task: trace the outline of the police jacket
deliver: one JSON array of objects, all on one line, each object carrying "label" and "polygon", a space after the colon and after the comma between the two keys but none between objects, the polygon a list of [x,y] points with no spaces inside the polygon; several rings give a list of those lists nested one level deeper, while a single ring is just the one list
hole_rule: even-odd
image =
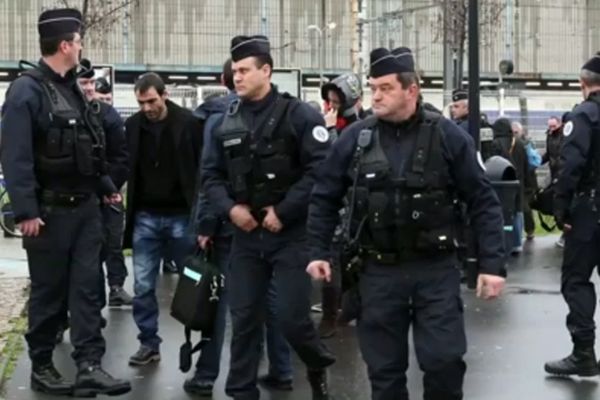
[{"label": "police jacket", "polygon": [[[372,118],[353,124],[336,143],[322,167],[311,199],[307,229],[311,260],[329,260],[331,256],[329,247],[337,219],[337,212],[347,191],[355,187],[368,193],[354,197],[360,201],[354,205],[358,214],[366,217],[363,224],[367,236],[360,241],[361,246],[387,257],[396,253],[412,254],[405,262],[418,262],[439,259],[445,264],[453,254],[450,226],[457,217],[452,208],[455,199],[466,202],[478,239],[482,273],[503,275],[504,256],[501,207],[497,198],[478,163],[472,139],[452,122],[439,115],[425,112],[420,106],[417,112],[409,121],[396,124]],[[359,157],[360,139],[366,130],[371,130],[375,135]],[[360,170],[352,167],[359,158],[366,158]],[[403,263],[401,255],[397,263]],[[353,184],[358,175],[358,183]]]},{"label": "police jacket", "polygon": [[547,131],[546,142],[546,151],[542,158],[542,164],[549,163],[549,167],[552,181],[558,178],[558,174],[561,166],[560,163],[560,158],[561,150],[564,139],[563,130],[562,127],[553,132]]},{"label": "police jacket", "polygon": [[329,138],[322,116],[307,104],[289,96],[280,94],[274,87],[264,99],[255,102],[245,101],[233,106],[216,126],[210,138],[209,148],[204,154],[202,165],[202,183],[209,200],[223,218],[229,218],[229,212],[235,204],[245,204],[250,206],[256,219],[260,220],[261,208],[274,205],[276,214],[284,226],[284,231],[291,227],[303,229],[310,195],[316,176],[317,167],[325,157],[330,147]]},{"label": "police jacket", "polygon": [[469,133],[469,126],[468,117],[469,116],[458,119],[454,120],[455,124],[464,130],[465,132]]},{"label": "police jacket", "polygon": [[[219,215],[215,206],[211,205],[202,189],[201,182],[201,163],[199,159],[196,181],[195,199],[191,217],[193,230],[196,235],[212,237],[228,237],[232,235],[233,229],[228,219]],[[233,92],[229,94],[208,100],[199,106],[194,112],[195,116],[204,122],[203,135],[203,143],[209,143],[211,134],[217,123],[221,121],[229,105],[239,97]],[[202,153],[209,151],[209,146],[204,146]]]},{"label": "police jacket", "polygon": [[118,181],[124,174],[126,153],[123,146],[124,140],[122,129],[114,128],[106,119],[108,110],[98,102],[88,103],[77,84],[74,70],[60,77],[41,59],[38,68],[26,72],[12,83],[2,110],[2,143],[0,155],[16,222],[40,217],[39,199],[43,191],[84,194],[109,194],[115,186],[110,177]]},{"label": "police jacket", "polygon": [[[163,134],[173,135],[175,149],[176,171],[189,211],[193,207],[195,195],[195,171],[197,171],[202,147],[202,135],[203,125],[192,113],[191,111],[181,107],[167,99],[167,119]],[[130,248],[132,244],[133,232],[133,221],[136,210],[135,203],[139,163],[141,159],[148,155],[140,154],[140,137],[146,118],[141,111],[127,119],[125,124],[127,141],[130,154],[130,173],[128,182],[127,195],[126,226],[124,236],[124,248]]]},{"label": "police jacket", "polygon": [[555,197],[554,202],[555,214],[562,214],[567,222],[573,226],[572,234],[581,240],[590,240],[598,224],[598,195],[600,188],[600,90],[589,95],[587,99],[576,107],[571,113],[568,121],[564,127],[564,141],[560,153],[560,171],[555,187]]}]

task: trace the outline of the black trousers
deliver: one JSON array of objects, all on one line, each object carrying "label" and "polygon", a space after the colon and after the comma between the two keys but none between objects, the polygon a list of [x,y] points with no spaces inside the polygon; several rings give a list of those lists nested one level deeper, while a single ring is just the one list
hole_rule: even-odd
[{"label": "black trousers", "polygon": [[266,297],[270,282],[273,278],[276,286],[279,322],[287,340],[307,367],[311,369],[322,369],[332,362],[324,354],[328,352],[320,340],[310,317],[310,298],[312,287],[310,277],[305,271],[308,259],[306,245],[302,230],[298,228],[298,233],[289,231],[279,234],[274,234],[259,228],[250,234],[236,231],[232,245],[228,291],[232,325],[231,353],[230,370],[226,385],[226,394],[238,400],[258,400],[259,394],[256,383],[259,360],[259,346],[261,345],[266,311]]},{"label": "black trousers", "polygon": [[590,280],[592,274],[600,262],[600,227],[598,223],[598,213],[593,210],[589,199],[581,198],[575,205],[572,217],[572,230],[565,233],[565,244],[562,270],[561,291],[569,309],[566,321],[567,327],[575,345],[593,346],[595,341],[595,328],[594,315],[596,307],[596,294],[594,285]]},{"label": "black trousers", "polygon": [[98,283],[100,277],[99,258],[102,241],[102,225],[100,211],[97,199],[93,195],[90,200],[76,207],[42,207],[42,218],[45,223],[38,237],[23,238],[23,246],[27,252],[31,286],[29,305],[29,327],[25,336],[29,347],[29,355],[33,364],[45,364],[52,360],[55,338],[60,325],[64,323],[65,315],[64,307],[66,303],[71,316],[71,342],[74,347],[73,358],[78,364],[85,361],[100,361],[105,351],[105,342],[101,333],[100,293]]},{"label": "black trousers", "polygon": [[106,275],[109,286],[123,286],[123,285],[128,274],[122,249],[124,225],[124,208],[122,204],[116,205],[120,212],[118,212],[107,206],[101,206],[102,213],[104,236],[104,242],[101,253],[101,262],[106,263]]},{"label": "black trousers", "polygon": [[412,323],[414,345],[419,365],[424,374],[424,400],[461,400],[463,379],[466,368],[463,357],[466,351],[462,301],[460,297],[460,272],[450,264],[445,267],[428,268],[426,263],[419,265],[405,266],[395,266],[367,265],[360,281],[362,309],[358,325],[359,342],[361,351],[368,368],[373,400],[405,400],[409,398],[406,383],[406,371],[408,367],[408,338],[409,328]]}]

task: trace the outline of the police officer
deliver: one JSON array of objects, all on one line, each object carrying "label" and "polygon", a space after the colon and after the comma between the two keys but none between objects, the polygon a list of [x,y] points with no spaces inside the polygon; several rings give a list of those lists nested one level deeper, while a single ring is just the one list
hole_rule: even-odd
[{"label": "police officer", "polygon": [[569,309],[566,323],[574,346],[571,355],[561,360],[545,363],[545,371],[551,374],[564,375],[595,376],[600,373],[594,349],[595,339],[594,315],[596,304],[596,297],[594,286],[590,281],[591,274],[600,263],[600,228],[599,224],[600,162],[600,52],[583,65],[580,74],[581,91],[585,100],[572,111],[563,131],[565,138],[560,154],[560,170],[555,187],[554,212],[557,224],[565,232],[565,245],[563,262],[561,291]]},{"label": "police officer", "polygon": [[485,298],[496,298],[502,290],[504,257],[501,207],[498,200],[478,163],[472,139],[454,124],[438,114],[425,111],[419,101],[419,79],[413,68],[397,59],[386,49],[379,48],[371,53],[370,81],[374,116],[352,125],[336,143],[322,167],[311,198],[307,228],[311,262],[306,270],[315,279],[331,279],[329,245],[342,199],[350,187],[352,225],[357,226],[363,269],[360,275],[361,316],[358,320],[359,345],[368,367],[373,400],[408,399],[405,373],[408,366],[408,332],[412,322],[417,359],[424,374],[425,400],[462,399],[462,384],[466,366],[463,361],[466,345],[455,244],[456,206],[460,198],[467,203],[478,234],[481,265],[477,293]]},{"label": "police officer", "polygon": [[252,400],[260,398],[256,384],[259,354],[251,349],[259,349],[266,309],[265,298],[271,279],[275,282],[280,323],[287,340],[306,365],[314,400],[330,400],[326,379],[326,368],[335,362],[335,358],[321,342],[309,316],[310,306],[311,281],[304,271],[307,255],[305,239],[305,224],[309,197],[316,175],[316,169],[329,151],[329,135],[323,124],[323,118],[308,105],[286,94],[280,94],[270,81],[273,65],[268,38],[262,36],[236,36],[231,43],[235,89],[241,100],[233,102],[222,120],[218,122],[209,142],[210,149],[203,153],[203,185],[209,200],[222,216],[230,219],[235,226],[228,288],[232,321],[231,358],[230,370],[226,385],[226,394],[238,400]]},{"label": "police officer", "polygon": [[457,125],[465,130],[465,132],[469,132],[468,117],[469,112],[468,103],[468,91],[459,88],[454,90],[452,94],[452,102],[450,106],[450,110],[451,116],[453,120]]},{"label": "police officer", "polygon": [[[101,333],[101,318],[99,302],[99,257],[102,241],[102,231],[99,204],[100,196],[116,204],[121,198],[109,174],[106,158],[113,150],[113,143],[124,141],[124,137],[106,139],[98,113],[98,106],[88,103],[77,84],[75,70],[82,47],[80,32],[82,21],[81,13],[74,9],[56,9],[42,12],[38,25],[42,58],[37,68],[24,72],[9,88],[2,112],[2,146],[0,155],[17,222],[24,236],[23,246],[27,252],[31,286],[28,311],[29,327],[26,336],[32,365],[31,382],[32,389],[53,394],[69,394],[88,397],[98,394],[119,395],[130,391],[130,382],[115,379],[102,369],[101,360],[105,350],[105,342]],[[66,301],[71,315],[71,341],[75,349],[72,356],[79,368],[74,386],[65,381],[52,362],[55,336],[63,319]]]},{"label": "police officer", "polygon": [[[106,200],[101,208],[103,221],[104,241],[100,260],[106,264],[108,285],[110,289],[108,303],[110,307],[132,306],[132,298],[123,287],[126,278],[128,274],[122,250],[124,222],[124,208],[123,203],[113,204]],[[113,140],[111,147],[112,151],[106,156],[109,167],[109,173],[116,187],[120,190],[127,180],[129,171],[129,155],[126,143],[120,140],[123,136],[124,128],[123,120],[115,108],[110,104],[100,100],[97,95],[96,86],[95,72],[90,61],[83,58],[80,63],[82,70],[78,75],[78,82],[84,94],[89,101],[99,105],[100,109],[100,116],[107,140]],[[104,292],[104,272],[101,267],[101,288]],[[101,304],[103,308],[106,304],[106,296],[101,296]],[[118,142],[114,142],[114,138],[119,138]]]}]

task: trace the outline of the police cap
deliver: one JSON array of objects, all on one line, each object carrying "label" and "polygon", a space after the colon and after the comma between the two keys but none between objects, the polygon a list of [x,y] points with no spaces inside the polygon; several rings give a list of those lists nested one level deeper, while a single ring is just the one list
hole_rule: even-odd
[{"label": "police cap", "polygon": [[589,60],[583,65],[582,69],[588,70],[595,73],[600,74],[600,53],[599,51],[596,55]]},{"label": "police cap", "polygon": [[452,93],[452,101],[454,102],[468,99],[468,92],[464,89],[462,89],[458,88],[460,89],[455,89]]},{"label": "police cap", "polygon": [[258,35],[253,36],[237,36],[232,39],[230,51],[232,60],[235,62],[251,56],[270,55],[270,44],[268,39],[266,36]]},{"label": "police cap", "polygon": [[82,24],[82,15],[79,10],[71,8],[62,8],[58,9],[46,10],[39,16],[38,25],[38,31],[41,39],[46,39],[59,37],[66,34],[80,32]]},{"label": "police cap", "polygon": [[414,57],[411,50],[407,47],[402,46],[394,49],[391,51],[392,53],[400,63],[405,64],[405,66],[415,72],[415,66]]},{"label": "police cap", "polygon": [[76,75],[78,75],[78,78],[83,78],[90,79],[94,78],[95,72],[93,68],[92,67],[91,61],[88,59],[84,58],[80,60],[80,72]]},{"label": "police cap", "polygon": [[370,67],[369,76],[375,78],[376,78],[390,74],[394,74],[408,72],[414,72],[414,69],[411,69],[404,63],[399,62],[397,58],[386,48],[376,48],[370,54]]}]

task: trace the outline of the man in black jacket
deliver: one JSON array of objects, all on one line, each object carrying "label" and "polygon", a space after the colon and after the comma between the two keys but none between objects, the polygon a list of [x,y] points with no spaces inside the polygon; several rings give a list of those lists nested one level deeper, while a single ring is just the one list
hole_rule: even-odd
[{"label": "man in black jacket", "polygon": [[148,73],[141,76],[134,88],[140,111],[126,121],[126,132],[130,153],[130,177],[128,183],[126,223],[124,247],[133,249],[134,290],[133,317],[140,331],[138,338],[141,344],[139,349],[129,360],[130,365],[139,366],[160,360],[159,347],[161,340],[158,334],[158,307],[155,291],[156,278],[159,271],[160,261],[164,256],[168,245],[173,250],[176,264],[181,265],[181,259],[193,252],[194,238],[188,232],[189,215],[194,201],[195,173],[197,169],[202,140],[202,125],[189,110],[184,109],[167,99],[166,88],[161,78],[156,73]]},{"label": "man in black jacket", "polygon": [[542,164],[549,163],[550,175],[553,182],[557,179],[560,166],[560,152],[564,138],[561,121],[557,116],[553,116],[548,119],[548,124],[546,144],[546,152],[542,157]]}]

